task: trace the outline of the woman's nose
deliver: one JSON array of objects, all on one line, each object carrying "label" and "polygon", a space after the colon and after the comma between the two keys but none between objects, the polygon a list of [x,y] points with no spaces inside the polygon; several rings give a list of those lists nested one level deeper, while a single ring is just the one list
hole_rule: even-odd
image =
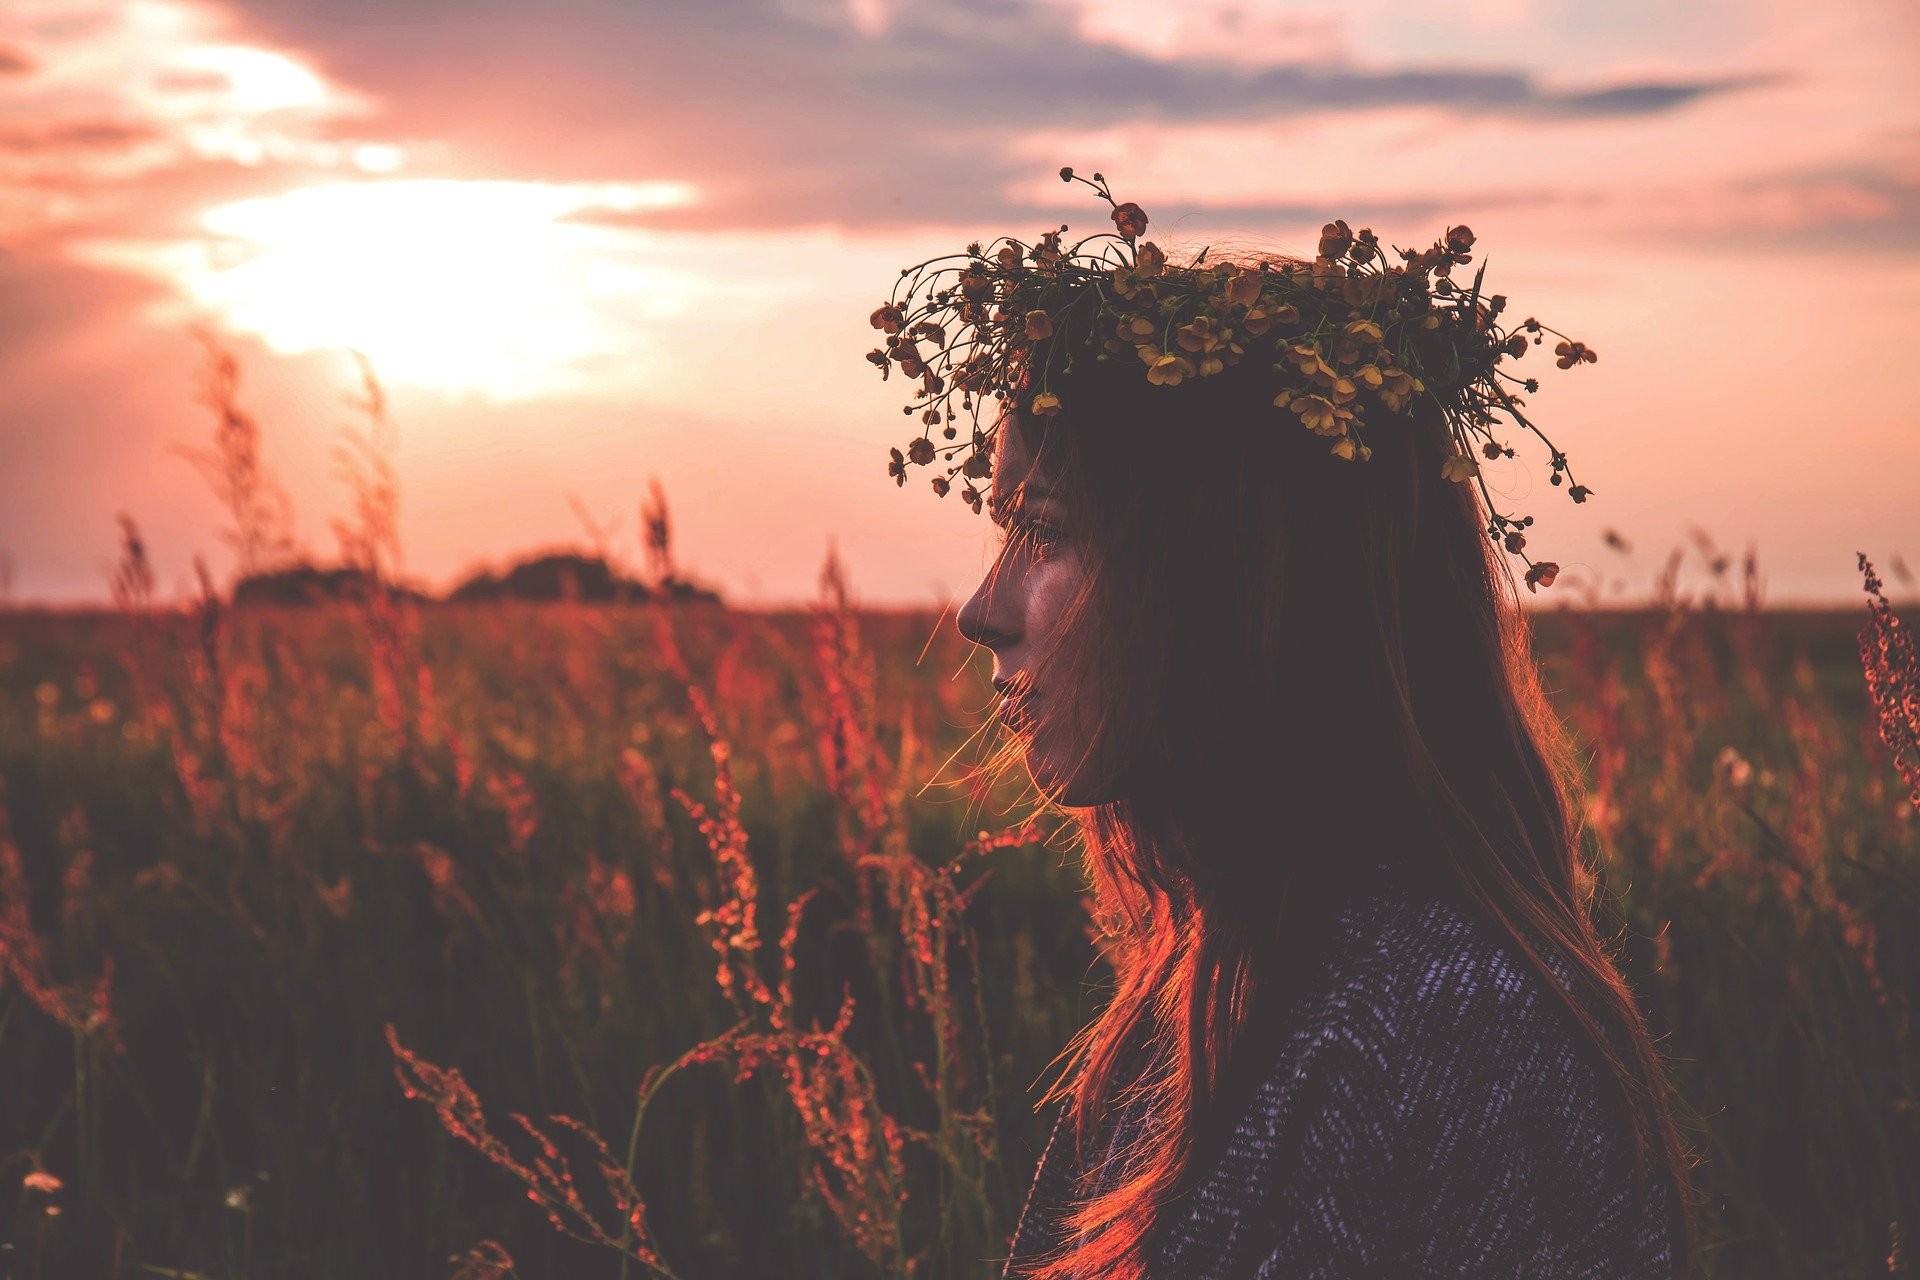
[{"label": "woman's nose", "polygon": [[956,623],[961,634],[972,643],[993,648],[1009,642],[1015,635],[1014,627],[1007,617],[1006,583],[1001,584],[1001,601],[996,605],[992,588],[997,573],[990,572],[958,613]]}]

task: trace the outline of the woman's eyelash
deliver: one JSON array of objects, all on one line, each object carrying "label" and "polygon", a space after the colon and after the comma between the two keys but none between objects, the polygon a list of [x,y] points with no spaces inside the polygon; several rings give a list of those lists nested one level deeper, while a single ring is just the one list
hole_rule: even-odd
[{"label": "woman's eyelash", "polygon": [[1015,516],[997,526],[997,538],[1003,546],[1015,536],[1021,536],[1035,546],[1044,547],[1063,536],[1063,531],[1059,526],[1047,521],[1030,517]]}]

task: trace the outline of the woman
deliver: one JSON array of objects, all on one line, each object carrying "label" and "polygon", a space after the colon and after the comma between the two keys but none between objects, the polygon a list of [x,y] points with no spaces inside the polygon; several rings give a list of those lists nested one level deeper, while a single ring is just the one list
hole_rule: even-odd
[{"label": "woman", "polygon": [[[1117,980],[1110,1002],[1070,1045],[1069,1068],[1046,1100],[1064,1102],[1015,1235],[1006,1274],[1023,1277],[1666,1277],[1690,1273],[1693,1232],[1686,1161],[1649,1033],[1592,920],[1573,816],[1577,768],[1534,679],[1524,621],[1471,486],[1456,482],[1460,442],[1444,393],[1371,409],[1358,453],[1287,416],[1266,363],[1207,364],[1213,339],[1275,303],[1201,280],[1214,320],[1187,321],[1176,289],[1150,299],[1141,327],[1106,312],[1161,261],[1142,244],[1085,338],[1066,333],[1058,244],[1049,234],[993,287],[975,281],[973,323],[1019,325],[991,454],[966,474],[991,473],[991,512],[1004,546],[957,625],[994,655],[994,681],[1034,782],[1075,816]],[[1394,323],[1503,343],[1478,296],[1444,325],[1426,325],[1405,277],[1347,291]],[[1330,353],[1356,323],[1331,303],[1298,329],[1324,335],[1329,401],[1349,368],[1376,370]],[[1140,361],[1156,372],[1184,348],[1187,375],[1151,378],[1102,334],[1145,335],[1168,312],[1183,348],[1141,336]],[[896,338],[887,354],[932,393],[946,381]],[[933,342],[934,333],[892,309],[874,323]],[[1129,204],[1113,213],[1129,248],[1147,220]],[[1024,293],[1028,257],[1047,275],[1044,308]],[[955,378],[969,395],[994,386],[978,361]]]}]

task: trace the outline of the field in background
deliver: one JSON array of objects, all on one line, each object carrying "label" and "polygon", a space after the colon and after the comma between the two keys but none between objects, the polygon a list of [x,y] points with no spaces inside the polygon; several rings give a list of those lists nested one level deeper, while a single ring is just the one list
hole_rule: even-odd
[{"label": "field in background", "polygon": [[[1102,976],[1072,865],[1057,845],[979,840],[1026,817],[1018,793],[974,794],[964,766],[982,757],[989,669],[943,618],[853,612],[831,565],[815,612],[763,616],[707,606],[415,605],[375,596],[308,609],[229,610],[212,594],[185,611],[0,616],[0,1189],[11,1276],[412,1277],[771,1276],[994,1276],[1045,1130],[1028,1088],[1098,1000]],[[1713,1276],[1909,1274],[1920,1158],[1910,1012],[1920,981],[1920,824],[1873,726],[1854,637],[1865,617],[1689,607],[1668,593],[1647,610],[1537,614],[1542,669],[1589,762],[1588,831],[1630,976],[1698,1122]]]}]

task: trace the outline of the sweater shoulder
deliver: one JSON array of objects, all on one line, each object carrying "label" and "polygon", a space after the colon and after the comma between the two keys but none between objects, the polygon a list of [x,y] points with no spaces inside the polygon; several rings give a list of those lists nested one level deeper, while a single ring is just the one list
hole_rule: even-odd
[{"label": "sweater shoulder", "polygon": [[[1633,1190],[1632,1132],[1610,1096],[1586,1036],[1547,980],[1500,929],[1453,901],[1388,886],[1344,908],[1326,982],[1304,1008],[1264,1094],[1276,1111],[1267,1118],[1296,1135],[1295,1156],[1272,1169],[1280,1206],[1299,1225],[1339,1200],[1370,1239],[1397,1239],[1407,1261],[1447,1273],[1496,1274],[1527,1259],[1564,1264],[1564,1274],[1658,1275],[1667,1253],[1661,1185],[1649,1204]],[[1542,957],[1563,986],[1573,976],[1566,959],[1543,947]]]},{"label": "sweater shoulder", "polygon": [[[1388,1042],[1374,1047],[1409,1052],[1455,1050],[1496,1061],[1519,1052],[1525,1040],[1547,1040],[1571,1047],[1578,1029],[1546,979],[1511,938],[1466,906],[1446,897],[1384,882],[1342,908],[1334,946],[1326,961],[1326,978],[1304,1008],[1299,1028],[1306,1031],[1338,1026],[1351,1033]],[[1541,947],[1540,955],[1563,987],[1572,981],[1572,966],[1553,949]]]},{"label": "sweater shoulder", "polygon": [[[1413,1150],[1436,1133],[1456,1138],[1467,1131],[1490,1135],[1519,1125],[1535,1132],[1554,1124],[1602,1126],[1598,1082],[1574,1017],[1525,955],[1494,926],[1448,898],[1383,878],[1340,909],[1318,977],[1289,1012],[1247,1121],[1279,1142],[1285,1129],[1304,1126],[1311,1142],[1316,1128],[1373,1134],[1396,1152]],[[1563,984],[1572,976],[1564,959],[1544,950],[1545,961]]]}]

